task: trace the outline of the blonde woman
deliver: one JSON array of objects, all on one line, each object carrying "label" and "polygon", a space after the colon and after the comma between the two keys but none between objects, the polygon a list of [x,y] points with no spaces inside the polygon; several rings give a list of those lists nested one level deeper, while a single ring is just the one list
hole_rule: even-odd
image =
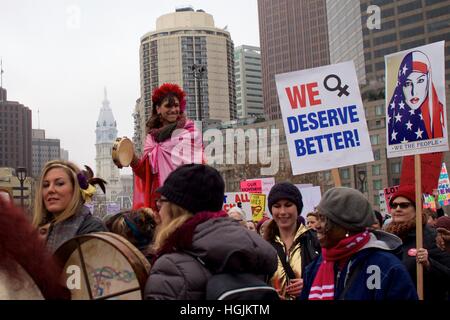
[{"label": "blonde woman", "polygon": [[224,194],[224,181],[217,170],[207,165],[191,164],[179,167],[169,175],[164,184],[158,191],[162,196],[157,202],[161,220],[155,241],[156,256],[145,289],[145,298],[156,300],[205,300],[207,283],[212,274],[225,273],[249,273],[263,278],[271,275],[276,269],[277,261],[276,252],[273,247],[254,232],[242,227],[238,222],[230,218],[222,209]]},{"label": "blonde woman", "polygon": [[53,252],[62,244],[66,241],[76,236],[94,232],[107,231],[102,221],[91,214],[88,208],[84,205],[85,201],[90,199],[95,192],[95,187],[88,182],[96,183],[103,181],[97,178],[93,178],[93,173],[87,166],[88,172],[82,171],[73,163],[60,160],[55,160],[47,163],[43,168],[36,195],[35,202],[35,211],[33,219],[33,225],[40,230],[41,236],[46,239],[48,248]]}]

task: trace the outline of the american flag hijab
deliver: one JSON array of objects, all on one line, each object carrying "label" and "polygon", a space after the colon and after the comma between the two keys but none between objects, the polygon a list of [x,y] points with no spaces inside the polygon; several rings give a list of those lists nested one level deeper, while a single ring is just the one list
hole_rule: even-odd
[{"label": "american flag hijab", "polygon": [[432,79],[431,65],[427,56],[422,51],[412,51],[405,56],[402,61],[399,68],[396,88],[388,106],[388,137],[390,145],[443,137],[444,118],[443,109],[443,105],[439,100]]}]

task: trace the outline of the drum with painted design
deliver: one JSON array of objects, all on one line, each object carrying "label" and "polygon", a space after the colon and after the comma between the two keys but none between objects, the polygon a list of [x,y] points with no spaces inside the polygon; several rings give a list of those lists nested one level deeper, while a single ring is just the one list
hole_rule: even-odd
[{"label": "drum with painted design", "polygon": [[78,236],[64,243],[54,254],[63,267],[63,279],[71,292],[72,300],[141,300],[150,269],[150,265],[143,254],[126,239],[118,235],[106,231]]}]

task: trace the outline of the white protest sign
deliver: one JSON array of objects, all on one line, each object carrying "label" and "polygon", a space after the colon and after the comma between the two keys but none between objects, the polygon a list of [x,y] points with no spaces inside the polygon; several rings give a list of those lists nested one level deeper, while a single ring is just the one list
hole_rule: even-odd
[{"label": "white protest sign", "polygon": [[299,189],[302,196],[303,208],[301,213],[301,217],[302,216],[306,218],[306,214],[310,212],[314,211],[314,209],[319,203],[321,199],[321,191],[319,186],[307,187],[299,187],[299,185],[296,185],[298,189]]},{"label": "white protest sign", "polygon": [[448,151],[446,106],[444,41],[415,48],[385,56],[386,72],[386,130],[387,158],[419,154]]},{"label": "white protest sign", "polygon": [[387,214],[388,214],[388,210],[386,201],[385,194],[384,190],[379,190],[379,201],[380,213],[381,213],[383,217]]},{"label": "white protest sign", "polygon": [[250,194],[246,192],[227,192],[229,193],[225,193],[224,199],[223,210],[227,212],[230,208],[237,206],[238,206],[238,203],[241,203],[241,207],[244,212],[245,212],[246,216],[246,220],[252,220],[252,215],[250,201]]},{"label": "white protest sign", "polygon": [[355,68],[352,61],[328,66],[276,75],[276,82],[292,169],[294,175],[331,169],[373,161],[373,156]]}]

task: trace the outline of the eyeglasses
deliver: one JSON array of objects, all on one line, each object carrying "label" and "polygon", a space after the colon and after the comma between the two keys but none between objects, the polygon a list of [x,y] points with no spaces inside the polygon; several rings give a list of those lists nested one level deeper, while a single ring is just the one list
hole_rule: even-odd
[{"label": "eyeglasses", "polygon": [[158,199],[157,198],[156,203],[158,210],[161,209],[161,208],[163,204],[163,203],[168,202],[169,202],[169,200],[160,198],[161,199]]},{"label": "eyeglasses", "polygon": [[390,206],[392,209],[396,209],[398,207],[402,208],[400,209],[405,209],[411,206],[413,204],[410,202],[402,202],[398,203],[391,203]]}]

